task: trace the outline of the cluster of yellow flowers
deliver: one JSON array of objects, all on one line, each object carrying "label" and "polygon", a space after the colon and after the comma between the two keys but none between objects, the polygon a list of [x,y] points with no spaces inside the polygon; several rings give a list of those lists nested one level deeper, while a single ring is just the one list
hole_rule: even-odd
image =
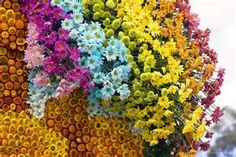
[{"label": "cluster of yellow flowers", "polygon": [[0,127],[0,156],[19,157],[43,157],[41,156],[48,157],[68,157],[68,140],[59,133],[51,129],[47,128],[45,124],[46,124],[44,120],[39,120],[35,118],[30,117],[25,111],[21,111],[20,114],[10,110],[6,112],[0,109],[0,120],[1,118]]},{"label": "cluster of yellow flowers", "polygon": [[61,132],[69,141],[69,156],[71,157],[84,156],[88,157],[96,156],[100,157],[113,156],[121,157],[124,156],[128,156],[143,157],[143,142],[141,137],[135,135],[130,132],[128,122],[117,118],[106,118],[102,116],[94,117],[89,117],[86,110],[87,108],[87,99],[81,90],[77,89],[74,92],[67,96],[63,96],[60,100],[54,99],[49,100],[46,105],[46,119],[48,127]]},{"label": "cluster of yellow flowers", "polygon": [[[158,1],[152,0],[142,1],[144,0],[121,0],[119,3],[114,0],[101,1],[103,0],[82,0],[85,9],[86,16],[92,16],[94,21],[99,21],[103,26],[107,36],[114,36],[123,41],[128,48],[128,59],[133,71],[131,97],[120,105],[125,104],[125,108],[124,112],[125,116],[134,121],[134,128],[140,130],[142,137],[152,145],[157,144],[160,140],[169,138],[167,137],[174,133],[176,125],[176,119],[184,124],[183,134],[192,133],[194,140],[198,140],[203,135],[205,123],[199,124],[199,119],[196,119],[195,114],[199,109],[195,104],[191,106],[189,98],[194,94],[199,92],[203,85],[203,81],[207,79],[206,77],[196,78],[191,74],[194,72],[202,73],[203,67],[202,57],[199,54],[199,49],[197,45],[194,41],[188,40],[187,36],[183,30],[183,13],[176,11],[174,0],[170,1],[162,0]],[[192,117],[192,121],[187,119]],[[198,128],[196,132],[195,126]],[[90,9],[92,6],[93,10]]]}]

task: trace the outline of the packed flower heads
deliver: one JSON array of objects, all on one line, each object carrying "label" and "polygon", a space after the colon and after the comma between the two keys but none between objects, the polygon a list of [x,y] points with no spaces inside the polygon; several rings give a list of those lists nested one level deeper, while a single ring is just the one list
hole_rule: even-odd
[{"label": "packed flower heads", "polygon": [[51,6],[49,2],[45,3],[40,3],[29,1],[24,1],[22,7],[22,11],[28,15],[29,20],[28,29],[28,33],[26,41],[28,45],[25,51],[25,60],[28,64],[30,70],[28,79],[30,83],[29,87],[29,91],[30,97],[28,101],[31,107],[31,111],[36,117],[41,118],[43,117],[45,105],[45,102],[52,97],[56,97],[57,98],[64,94],[67,94],[71,92],[77,87],[82,87],[86,94],[92,86],[93,88],[93,82],[90,81],[90,71],[85,67],[80,66],[80,49],[75,45],[73,40],[68,36],[69,32],[66,30],[61,28],[61,24],[60,23],[61,19],[70,18],[70,16],[63,13],[61,9]]},{"label": "packed flower heads", "polygon": [[[196,153],[197,149],[207,150],[211,133],[206,130],[213,123],[217,122],[222,115],[220,108],[214,105],[215,97],[220,94],[220,88],[223,82],[224,69],[216,69],[217,55],[215,51],[209,48],[208,42],[210,30],[202,30],[198,29],[199,21],[197,15],[190,12],[190,6],[187,0],[150,0],[146,1],[136,0],[123,0],[119,1],[111,0],[65,0],[42,3],[35,1],[23,1],[23,11],[28,15],[29,21],[28,28],[35,28],[28,31],[26,55],[25,59],[30,67],[29,84],[30,97],[29,101],[35,116],[42,117],[46,100],[52,97],[60,97],[71,92],[77,87],[82,87],[88,96],[89,105],[87,110],[92,116],[103,115],[110,117],[123,117],[129,120],[131,130],[141,136],[146,142],[147,156],[163,147],[171,151],[165,153],[182,156]],[[35,50],[35,57],[31,54]]]}]

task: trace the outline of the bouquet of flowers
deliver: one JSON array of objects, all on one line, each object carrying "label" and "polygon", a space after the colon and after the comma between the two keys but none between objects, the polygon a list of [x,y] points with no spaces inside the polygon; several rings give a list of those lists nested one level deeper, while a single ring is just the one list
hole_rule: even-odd
[{"label": "bouquet of flowers", "polygon": [[[197,15],[190,12],[190,5],[188,0],[63,0],[47,0],[43,1],[35,0],[20,0],[21,12],[27,16],[27,36],[24,42],[27,46],[24,52],[24,60],[27,64],[29,89],[28,96],[29,112],[40,121],[46,120],[46,126],[62,133],[69,141],[69,156],[145,156],[149,157],[186,156],[194,156],[198,150],[208,150],[212,134],[208,129],[214,123],[218,122],[223,114],[218,106],[214,105],[215,97],[220,94],[220,88],[223,82],[224,70],[216,67],[217,62],[217,53],[208,46],[210,30],[202,30],[198,29],[199,21]],[[99,136],[109,139],[115,144],[120,143],[121,149],[110,144],[108,140],[89,143],[94,136],[92,132]],[[1,22],[2,39],[0,43],[6,43],[5,23]],[[7,4],[8,0],[4,0],[3,7],[8,8]],[[0,12],[8,15],[7,11],[1,8]],[[10,45],[11,48],[20,47],[20,43],[16,42],[19,46]],[[114,140],[113,135],[117,135],[118,142]],[[96,150],[91,148],[96,145]],[[55,149],[50,146],[49,150]]]}]

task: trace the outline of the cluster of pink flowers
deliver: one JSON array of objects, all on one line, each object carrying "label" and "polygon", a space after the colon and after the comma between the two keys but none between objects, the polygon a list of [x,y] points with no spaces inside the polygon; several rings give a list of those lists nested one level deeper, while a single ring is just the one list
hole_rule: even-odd
[{"label": "cluster of pink flowers", "polygon": [[[77,46],[72,39],[70,39],[68,31],[61,28],[61,20],[67,18],[71,18],[59,8],[51,5],[50,2],[44,3],[40,3],[35,0],[31,1],[22,1],[22,11],[27,15],[29,20],[27,44],[28,44],[27,50],[25,52],[25,60],[28,64],[30,68],[34,68],[43,69],[40,72],[41,76],[37,74],[35,78],[31,81],[43,87],[48,85],[53,82],[58,82],[58,89],[56,89],[56,95],[57,97],[65,93],[71,92],[74,88],[78,87],[82,87],[87,94],[89,90],[94,85],[90,80],[90,74],[89,70],[81,67],[79,61],[80,63],[80,51]],[[61,76],[59,77],[52,77],[54,76]],[[67,88],[63,87],[67,86]]]},{"label": "cluster of pink flowers", "polygon": [[41,65],[45,59],[43,54],[44,50],[44,48],[43,46],[38,44],[38,38],[39,34],[36,29],[37,28],[35,24],[33,23],[29,23],[28,26],[28,33],[26,41],[28,45],[26,50],[25,51],[25,56],[24,60],[28,65],[29,68],[33,68],[32,67]]}]

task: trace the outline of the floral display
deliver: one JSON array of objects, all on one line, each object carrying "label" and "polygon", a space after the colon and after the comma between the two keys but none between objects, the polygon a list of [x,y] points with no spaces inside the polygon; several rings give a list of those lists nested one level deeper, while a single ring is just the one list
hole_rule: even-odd
[{"label": "floral display", "polygon": [[27,69],[24,59],[25,42],[26,30],[27,19],[25,15],[20,12],[19,2],[15,0],[16,1],[3,1],[0,7],[0,109],[3,109],[5,111],[11,110],[12,111],[20,112],[23,110],[27,110],[29,106],[26,102],[28,98],[28,90],[27,73]]},{"label": "floral display", "polygon": [[[119,0],[12,0],[2,0],[0,10],[0,82],[0,117],[0,155],[19,153],[29,156],[109,157],[144,157],[194,157],[199,150],[208,151],[213,133],[209,131],[211,126],[219,121],[223,113],[219,107],[215,105],[215,99],[221,92],[220,88],[224,80],[225,69],[218,67],[217,53],[209,45],[210,29],[203,30],[199,29],[199,17],[190,11],[191,6],[187,0]],[[17,143],[24,141],[24,148],[18,148]],[[19,136],[26,140],[16,138],[16,142],[11,138]],[[38,139],[39,143],[33,143],[32,138]],[[9,133],[10,128],[17,129]],[[25,131],[24,137],[19,135]]]},{"label": "floral display", "polygon": [[0,45],[5,47],[6,48],[14,50],[23,51],[24,51],[25,47],[25,37],[26,23],[27,19],[25,15],[20,12],[20,6],[18,1],[9,1],[5,0],[2,3],[1,7],[0,5],[0,19],[1,23],[0,28]]},{"label": "floral display", "polygon": [[6,111],[0,110],[0,116],[1,120],[0,133],[1,143],[0,148],[0,152],[1,156],[13,156],[16,154],[20,157],[30,157],[53,156],[57,157],[62,156],[68,156],[68,140],[57,132],[51,129],[46,127],[46,123],[42,120],[38,120],[37,118],[30,118],[26,112],[22,111],[18,113],[11,111]]},{"label": "floral display", "polygon": [[132,156],[139,157],[143,156],[143,143],[142,138],[132,133],[129,129],[129,125],[127,121],[123,119],[113,118],[107,118],[103,116],[89,117],[86,111],[88,105],[88,101],[86,96],[82,94],[82,90],[76,89],[74,92],[66,96],[64,96],[59,99],[50,99],[46,104],[46,113],[45,117],[47,126],[54,129],[56,131],[61,132],[61,134],[69,140],[69,156],[74,157],[83,156],[84,153],[86,157],[99,156],[97,157],[115,156],[119,157],[128,156]]},{"label": "floral display", "polygon": [[24,57],[22,52],[18,51],[14,51],[10,49],[0,46],[0,108],[4,110],[5,111],[10,110],[18,112],[28,109],[29,105],[26,102],[28,98],[28,89],[27,74],[27,70],[25,62],[23,60]]},{"label": "floral display", "polygon": [[30,68],[28,80],[29,80],[29,94],[30,96],[28,102],[30,105],[32,114],[40,119],[44,116],[45,104],[47,100],[53,97],[58,98],[64,94],[68,94],[73,91],[77,87],[82,87],[86,93],[93,86],[93,82],[90,81],[90,71],[85,67],[80,66],[80,49],[75,45],[73,40],[68,36],[69,32],[66,30],[60,27],[60,20],[71,17],[68,15],[63,13],[61,9],[51,6],[50,3],[41,4],[36,1],[33,4],[33,1],[27,1],[22,3],[21,10],[27,15],[29,20],[28,29],[28,33],[26,41],[27,45],[27,49],[25,51],[25,60]]}]

